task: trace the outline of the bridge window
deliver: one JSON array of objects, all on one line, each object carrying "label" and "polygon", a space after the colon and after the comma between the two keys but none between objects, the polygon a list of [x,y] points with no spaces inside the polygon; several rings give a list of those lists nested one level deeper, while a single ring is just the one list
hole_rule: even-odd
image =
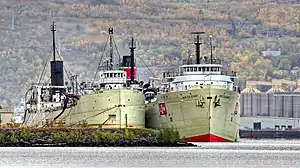
[{"label": "bridge window", "polygon": [[205,72],[206,70],[205,66],[204,68],[203,66],[202,71]]},{"label": "bridge window", "polygon": [[201,72],[201,67],[198,67],[198,72]]},{"label": "bridge window", "polygon": [[197,72],[197,67],[194,67],[194,72]]},{"label": "bridge window", "polygon": [[219,67],[213,67],[211,68],[213,72],[215,72],[219,71]]}]

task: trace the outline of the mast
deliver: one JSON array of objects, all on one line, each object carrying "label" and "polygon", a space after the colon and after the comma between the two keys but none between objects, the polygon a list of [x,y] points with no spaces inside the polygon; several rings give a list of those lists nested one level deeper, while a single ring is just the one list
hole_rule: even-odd
[{"label": "mast", "polygon": [[210,35],[210,51],[211,49],[210,53],[211,59],[211,64],[213,64],[213,55],[212,50],[213,52],[212,39],[212,35]]},{"label": "mast", "polygon": [[57,61],[55,59],[56,56],[55,55],[55,48],[56,50],[55,45],[55,30],[56,32],[55,28],[55,24],[53,20],[53,24],[51,25],[51,29],[53,37],[53,61]]},{"label": "mast", "polygon": [[110,66],[110,70],[113,70],[113,38],[112,40],[113,36],[113,28],[109,28],[109,38],[110,42],[109,40],[110,50],[110,62],[109,60]]},{"label": "mast", "polygon": [[200,64],[200,55],[201,57],[200,49],[200,45],[204,44],[201,42],[200,41],[200,34],[204,34],[206,32],[193,32],[190,34],[195,34],[197,35],[195,39],[194,38],[194,43],[196,47],[196,64]]},{"label": "mast", "polygon": [[64,82],[63,65],[63,61],[57,61],[56,59],[55,52],[56,54],[55,37],[55,23],[53,22],[51,26],[51,29],[53,37],[53,61],[50,62],[51,66],[51,85],[54,86],[64,86]]},{"label": "mast", "polygon": [[131,43],[129,44],[130,54],[131,60],[130,65],[131,65],[130,69],[131,67],[130,71],[131,83],[133,83],[134,79],[134,69],[135,65],[134,60],[134,51],[136,48],[136,44],[133,37],[132,36]]},{"label": "mast", "polygon": [[108,71],[110,68],[109,64],[109,60],[104,61],[106,62],[106,70]]}]

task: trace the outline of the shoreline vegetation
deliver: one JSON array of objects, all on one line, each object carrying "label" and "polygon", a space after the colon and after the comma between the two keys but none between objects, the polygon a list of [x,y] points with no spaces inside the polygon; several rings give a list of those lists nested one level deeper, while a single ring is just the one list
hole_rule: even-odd
[{"label": "shoreline vegetation", "polygon": [[163,129],[159,130],[149,129],[135,129],[131,128],[115,129],[87,128],[8,128],[6,129],[0,129],[0,147],[70,147],[186,147],[197,146],[190,143],[186,143],[181,139],[179,137],[178,131],[171,128]]}]

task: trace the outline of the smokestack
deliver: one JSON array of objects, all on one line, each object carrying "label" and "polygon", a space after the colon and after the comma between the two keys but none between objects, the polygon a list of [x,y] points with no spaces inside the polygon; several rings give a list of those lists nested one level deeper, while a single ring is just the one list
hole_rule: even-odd
[{"label": "smokestack", "polygon": [[134,70],[135,66],[134,61],[134,51],[136,48],[136,42],[135,44],[134,39],[132,36],[131,43],[129,45],[131,60],[131,64],[130,62],[131,67],[130,71],[131,83],[133,83],[134,79]]},{"label": "smokestack", "polygon": [[53,24],[51,26],[52,29],[51,30],[53,33],[53,61],[51,61],[51,85],[54,86],[64,86],[64,82],[63,67],[63,61],[56,61],[56,57],[55,55],[56,51],[55,40],[55,25],[53,21]]}]

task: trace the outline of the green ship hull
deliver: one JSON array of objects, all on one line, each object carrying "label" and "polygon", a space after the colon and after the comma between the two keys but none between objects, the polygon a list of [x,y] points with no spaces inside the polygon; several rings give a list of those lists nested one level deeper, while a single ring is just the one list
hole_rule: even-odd
[{"label": "green ship hull", "polygon": [[226,89],[223,87],[211,85],[203,85],[193,89],[184,91],[170,92],[158,95],[156,101],[147,104],[146,113],[146,127],[155,128],[174,128],[178,130],[180,137],[185,139],[188,142],[229,142],[238,141],[239,135],[240,112],[239,111],[239,93]]},{"label": "green ship hull", "polygon": [[145,128],[145,104],[144,95],[140,92],[136,90],[104,90],[98,92],[87,95],[81,96],[79,100],[74,102],[71,106],[65,109],[63,113],[62,110],[59,110],[50,112],[45,110],[41,110],[41,112],[33,113],[26,113],[25,122],[24,124],[30,126],[44,126],[48,124],[55,119],[56,122],[62,121],[65,126],[74,126],[80,124],[87,124],[91,126],[114,128],[122,128],[126,127],[137,128]]}]

